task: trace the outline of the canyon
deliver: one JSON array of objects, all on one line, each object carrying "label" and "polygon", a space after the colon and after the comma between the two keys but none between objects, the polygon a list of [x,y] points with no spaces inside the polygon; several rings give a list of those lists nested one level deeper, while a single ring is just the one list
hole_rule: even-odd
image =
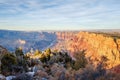
[{"label": "canyon", "polygon": [[120,34],[118,33],[112,33],[106,32],[108,33],[103,32],[99,32],[95,31],[96,32],[90,31],[64,31],[46,32],[33,32],[15,31],[7,31],[1,30],[0,33],[0,45],[1,45],[6,48],[10,51],[14,51],[16,47],[22,47],[24,52],[27,52],[31,50],[31,47],[33,50],[37,49],[41,50],[45,50],[46,48],[50,48],[54,50],[62,51],[67,52],[73,57],[76,52],[85,50],[86,55],[85,55],[88,60],[94,62],[94,66],[95,64],[97,66],[101,60],[101,57],[104,56],[108,59],[107,62],[107,68],[110,69],[114,67],[119,65],[120,63]]}]

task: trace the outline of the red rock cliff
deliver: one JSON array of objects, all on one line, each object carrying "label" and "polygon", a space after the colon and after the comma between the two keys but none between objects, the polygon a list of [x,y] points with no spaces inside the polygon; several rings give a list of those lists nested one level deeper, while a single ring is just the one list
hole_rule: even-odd
[{"label": "red rock cliff", "polygon": [[112,37],[103,35],[104,34],[99,34],[87,32],[80,32],[76,34],[71,33],[73,34],[67,33],[59,33],[57,34],[58,38],[58,39],[62,39],[65,41],[59,42],[56,44],[57,48],[61,48],[65,49],[71,53],[73,53],[70,55],[74,55],[74,52],[81,50],[86,50],[86,57],[88,57],[93,61],[100,61],[100,57],[102,56],[106,56],[108,59],[108,68],[111,68],[118,65],[119,63],[120,65],[120,39],[116,39]]}]

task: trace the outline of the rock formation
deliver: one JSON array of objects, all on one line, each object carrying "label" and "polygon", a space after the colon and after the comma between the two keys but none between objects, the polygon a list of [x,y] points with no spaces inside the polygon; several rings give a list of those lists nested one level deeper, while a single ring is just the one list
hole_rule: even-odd
[{"label": "rock formation", "polygon": [[90,60],[95,62],[94,63],[96,66],[100,60],[101,62],[101,57],[104,56],[108,59],[107,64],[108,64],[107,68],[111,68],[118,65],[119,63],[120,65],[120,40],[119,38],[115,38],[109,35],[106,35],[101,33],[101,34],[90,32],[80,32],[78,33],[77,33],[71,36],[71,33],[70,36],[68,32],[68,34],[61,33],[57,34],[58,38],[58,39],[62,39],[62,43],[60,42],[57,43],[55,47],[56,48],[61,48],[66,50],[70,52],[72,56],[73,56],[75,52],[82,50],[86,50],[86,57],[90,59]]}]

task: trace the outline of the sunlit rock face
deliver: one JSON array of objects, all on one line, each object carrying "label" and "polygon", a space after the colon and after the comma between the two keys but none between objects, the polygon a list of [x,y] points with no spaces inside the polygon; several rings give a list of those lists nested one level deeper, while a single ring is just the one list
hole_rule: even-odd
[{"label": "sunlit rock face", "polygon": [[75,33],[76,32],[58,32],[54,33],[56,34],[58,40],[67,40],[73,38],[73,37]]},{"label": "sunlit rock face", "polygon": [[[101,56],[106,56],[108,60],[107,63],[108,64],[107,68],[111,68],[118,65],[119,63],[120,65],[120,39],[115,38],[108,36],[103,35],[105,34],[100,34],[88,32],[81,32],[77,33],[68,38],[69,33],[67,36],[67,40],[64,36],[64,39],[62,36],[61,38],[66,40],[63,41],[63,44],[58,43],[57,45],[56,43],[57,47],[61,48],[58,46],[61,46],[65,48],[66,50],[70,52],[72,56],[73,56],[75,52],[82,50],[86,50],[86,57],[93,61],[95,62],[93,63],[101,61],[101,57],[100,59]],[[60,37],[59,35],[58,38],[60,38]]]},{"label": "sunlit rock face", "polygon": [[74,32],[70,31],[68,32],[55,32],[56,38],[57,38],[56,43],[53,47],[53,49],[57,49],[59,51],[63,51],[61,50],[66,51],[69,49],[67,49],[68,45],[68,44],[70,41],[71,40],[72,40],[77,32]]}]

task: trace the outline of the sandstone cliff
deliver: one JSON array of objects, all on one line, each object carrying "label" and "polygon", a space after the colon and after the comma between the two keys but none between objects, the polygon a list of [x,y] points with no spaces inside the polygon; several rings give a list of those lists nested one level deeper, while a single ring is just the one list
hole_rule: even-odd
[{"label": "sandstone cliff", "polygon": [[69,34],[71,33],[66,34],[62,33],[56,34],[58,35],[58,39],[62,39],[62,41],[57,40],[60,41],[56,44],[55,48],[58,49],[56,48],[61,48],[70,52],[72,56],[73,56],[76,51],[82,50],[86,50],[86,57],[90,59],[92,61],[94,61],[94,64],[97,65],[101,59],[100,57],[102,56],[106,56],[107,60],[108,58],[107,64],[108,64],[107,68],[111,68],[118,65],[119,63],[120,65],[120,40],[119,38],[115,38],[104,34],[101,34],[89,32],[80,32],[75,34],[73,33]]}]

